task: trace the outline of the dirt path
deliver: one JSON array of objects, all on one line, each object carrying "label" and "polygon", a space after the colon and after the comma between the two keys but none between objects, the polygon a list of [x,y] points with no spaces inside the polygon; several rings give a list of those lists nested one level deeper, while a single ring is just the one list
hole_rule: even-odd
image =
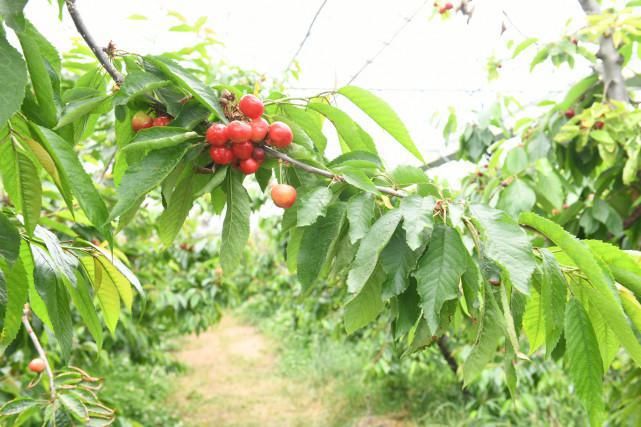
[{"label": "dirt path", "polygon": [[324,418],[325,410],[312,389],[279,375],[275,353],[272,344],[253,327],[243,325],[233,317],[227,316],[215,327],[206,333],[186,339],[183,349],[178,355],[179,360],[189,366],[189,372],[179,379],[176,399],[186,426],[251,427],[325,426],[329,424]]}]

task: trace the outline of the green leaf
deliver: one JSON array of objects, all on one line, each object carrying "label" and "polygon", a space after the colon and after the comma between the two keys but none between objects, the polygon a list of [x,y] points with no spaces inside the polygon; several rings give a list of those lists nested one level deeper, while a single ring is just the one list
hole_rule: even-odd
[{"label": "green leaf", "polygon": [[536,43],[537,43],[538,39],[536,38],[528,38],[518,44],[514,50],[512,58],[516,58],[519,54],[532,45]]},{"label": "green leaf", "polygon": [[[4,309],[4,314],[2,332],[0,336],[0,355],[16,337],[20,329],[23,306],[27,302],[28,294],[28,282],[27,273],[21,259],[17,258],[11,267],[4,260],[0,259],[0,272],[4,273],[4,280],[7,293],[7,300]],[[20,244],[20,238],[17,243]]]},{"label": "green leaf", "polygon": [[32,85],[38,104],[38,112],[47,127],[51,127],[55,126],[58,120],[58,114],[51,77],[47,69],[47,65],[44,57],[36,40],[26,31],[16,31],[26,61]]},{"label": "green leaf", "polygon": [[524,211],[530,211],[534,206],[536,202],[536,193],[522,180],[516,179],[501,193],[498,205],[499,208],[505,211],[512,217],[517,218],[520,213]]},{"label": "green leaf", "polygon": [[473,205],[470,209],[475,220],[481,227],[484,240],[484,252],[486,256],[498,264],[506,278],[512,283],[514,287],[524,294],[528,293],[530,278],[536,266],[532,253],[531,245],[527,235],[512,218],[503,212],[481,205]]},{"label": "green leaf", "polygon": [[0,15],[6,20],[8,25],[15,30],[19,30],[23,29],[25,24],[25,20],[23,14],[23,10],[28,0],[0,0]]},{"label": "green leaf", "polygon": [[508,152],[503,168],[506,175],[516,175],[525,170],[528,166],[528,162],[527,153],[523,147],[517,146]]},{"label": "green leaf", "polygon": [[433,197],[422,197],[413,195],[402,199],[400,207],[403,217],[403,228],[405,229],[408,246],[413,250],[417,250],[427,239],[433,227],[433,210],[436,203]]},{"label": "green leaf", "polygon": [[226,183],[227,207],[223,227],[220,258],[223,270],[228,274],[233,272],[240,263],[242,258],[244,248],[249,237],[250,229],[249,223],[251,211],[251,201],[249,196],[242,183],[243,177],[238,171],[230,170]]},{"label": "green leaf", "polygon": [[104,270],[102,264],[94,257],[84,257],[81,261],[86,270],[93,273],[93,281],[95,289],[95,294],[102,311],[104,321],[108,329],[113,336],[119,320],[120,312],[120,296],[117,288],[115,284]]},{"label": "green leaf", "polygon": [[592,252],[598,256],[607,264],[615,279],[619,283],[634,292],[637,296],[641,297],[641,265],[637,263],[631,255],[611,244],[600,241],[592,240],[585,240],[584,243],[589,247]]},{"label": "green leaf", "polygon": [[129,268],[112,253],[101,247],[93,244],[90,241],[89,243],[92,247],[99,252],[127,279],[130,284],[134,286],[140,295],[144,295],[144,291],[140,282],[137,277],[133,274]]},{"label": "green leaf", "polygon": [[86,116],[95,112],[111,97],[106,95],[99,96],[77,99],[71,101],[65,105],[59,121],[55,128],[56,129],[60,129],[67,125],[75,122]]},{"label": "green leaf", "polygon": [[120,216],[136,205],[137,201],[161,183],[178,164],[186,152],[186,147],[176,146],[150,152],[147,156],[129,167],[124,174],[116,193],[117,197],[117,202],[111,212],[109,219],[110,221]]},{"label": "green leaf", "polygon": [[441,308],[446,301],[456,299],[458,295],[459,284],[461,277],[467,268],[467,252],[457,231],[443,224],[439,224],[434,227],[428,249],[418,262],[417,270],[414,275],[417,281],[417,290],[421,300],[421,304],[425,318],[433,335],[439,328]]},{"label": "green leaf", "polygon": [[308,108],[318,112],[331,121],[339,135],[347,145],[351,151],[361,150],[376,153],[375,147],[368,146],[368,144],[362,139],[359,127],[354,122],[346,113],[333,106],[322,103],[309,103]]},{"label": "green leaf", "polygon": [[375,204],[374,197],[370,194],[362,193],[355,196],[350,199],[347,206],[347,217],[349,221],[349,236],[351,244],[355,244],[365,236],[370,226],[374,216]]},{"label": "green leaf", "polygon": [[418,150],[404,124],[392,108],[383,100],[365,89],[353,86],[345,86],[338,90],[339,93],[345,96],[349,99],[392,136],[404,147],[419,160],[424,162],[424,158]]},{"label": "green leaf", "polygon": [[362,171],[355,168],[345,167],[340,169],[342,175],[345,181],[349,184],[361,190],[374,194],[379,194],[378,190],[370,178]]},{"label": "green leaf", "polygon": [[614,294],[614,284],[611,277],[602,267],[586,245],[568,233],[559,225],[549,220],[543,218],[533,213],[523,213],[520,217],[520,222],[537,230],[561,248],[564,252],[586,276],[592,286],[581,287],[612,329],[621,343],[636,363],[641,367],[641,346],[637,340],[625,316],[621,307]]},{"label": "green leaf", "polygon": [[153,128],[144,129],[138,132],[131,142],[124,147],[120,152],[130,154],[143,152],[176,146],[193,139],[200,138],[197,133],[174,127],[151,127]]},{"label": "green leaf", "polygon": [[395,296],[399,295],[405,291],[409,285],[410,281],[410,274],[415,268],[418,256],[415,252],[410,249],[406,242],[406,236],[404,230],[398,228],[388,244],[381,253],[380,258],[380,265],[386,274],[386,278],[382,287],[382,299],[386,301]]},{"label": "green leaf", "polygon": [[114,100],[114,105],[124,105],[139,96],[154,90],[165,86],[171,83],[167,80],[164,80],[151,73],[140,71],[133,71],[135,72],[128,73]]},{"label": "green leaf", "polygon": [[297,262],[297,275],[300,282],[304,287],[308,287],[322,275],[327,269],[328,264],[331,260],[345,220],[346,208],[346,203],[339,202],[329,206],[327,210],[327,214],[312,225],[304,228],[303,236],[300,245]]},{"label": "green leaf", "polygon": [[315,146],[320,153],[324,153],[327,143],[327,139],[322,131],[322,127],[316,117],[313,116],[318,114],[317,113],[299,108],[292,105],[286,105],[286,104],[281,107],[287,116],[301,127],[313,142]]},{"label": "green leaf", "polygon": [[484,312],[480,322],[477,336],[473,347],[463,365],[463,373],[464,383],[466,386],[472,383],[481,373],[487,364],[491,362],[496,355],[499,342],[504,333],[503,318],[494,298],[491,294],[492,290],[486,284],[486,302]]},{"label": "green leaf", "polygon": [[87,422],[89,416],[88,411],[84,404],[76,397],[69,393],[62,392],[58,396],[58,398],[62,404],[63,407],[68,410],[71,415],[77,420]]},{"label": "green leaf", "polygon": [[149,56],[144,58],[162,71],[169,79],[184,90],[192,94],[192,96],[211,111],[215,113],[220,121],[227,123],[228,121],[219,102],[217,93],[211,88],[205,85],[202,80],[194,76],[174,61],[160,56]]},{"label": "green leaf", "polygon": [[595,73],[581,80],[574,85],[568,92],[566,96],[562,102],[558,104],[557,108],[559,112],[564,112],[574,105],[584,93],[595,85],[599,80],[599,76]]},{"label": "green leaf", "polygon": [[[31,398],[23,397],[24,398],[19,398],[9,401],[3,405],[0,409],[0,416],[7,417],[19,414],[31,408],[42,404],[47,402],[36,400]],[[0,4],[1,4],[3,0],[0,0]]]},{"label": "green leaf", "polygon": [[403,187],[415,184],[429,184],[429,179],[423,170],[419,168],[414,166],[404,165],[399,165],[392,171],[391,175],[392,179],[397,186]]},{"label": "green leaf", "polygon": [[374,273],[363,287],[360,292],[351,299],[345,307],[344,322],[346,332],[350,334],[372,322],[385,307],[381,298],[381,284],[386,275],[379,271]]},{"label": "green leaf", "polygon": [[566,360],[568,367],[568,373],[574,384],[577,395],[587,409],[592,426],[601,426],[604,419],[603,384],[603,368],[597,341],[590,320],[579,302],[574,298],[569,301],[565,315]]},{"label": "green leaf", "polygon": [[103,282],[108,281],[115,286],[124,305],[129,310],[131,310],[133,299],[133,293],[129,282],[125,276],[114,266],[112,260],[103,255],[95,256],[94,257],[96,264],[100,264],[102,273],[102,278]]},{"label": "green leaf", "polygon": [[15,152],[17,187],[19,194],[19,204],[21,208],[24,220],[25,229],[30,236],[33,232],[39,220],[42,203],[42,191],[41,184],[37,169],[29,157],[16,149]]},{"label": "green leaf", "polygon": [[43,300],[53,327],[55,335],[64,357],[66,358],[70,354],[73,334],[73,329],[70,307],[70,300],[69,295],[62,280],[58,275],[56,265],[47,252],[37,245],[31,245],[34,263],[34,278],[36,290]]},{"label": "green leaf", "polygon": [[400,210],[396,209],[387,212],[377,220],[362,240],[347,279],[348,289],[350,293],[358,293],[363,287],[373,273],[381,253],[384,248],[390,240],[401,220],[402,216]]},{"label": "green leaf", "polygon": [[[4,36],[4,33],[0,31],[0,56],[2,59],[0,62],[0,87],[2,87],[2,100],[0,103],[0,127],[4,126],[11,116],[19,110],[25,95],[25,88],[27,84],[27,72],[26,65],[20,53],[10,45]],[[7,0],[0,0],[0,13],[3,12],[3,2],[6,5]]]},{"label": "green leaf", "polygon": [[0,214],[0,256],[4,258],[10,265],[15,262],[19,255],[20,243],[21,241],[18,229],[14,225],[1,211]]},{"label": "green leaf", "polygon": [[97,314],[92,298],[90,279],[88,275],[84,271],[76,273],[76,283],[67,287],[73,303],[96,343],[99,349],[102,348],[103,338],[103,333],[100,321]]},{"label": "green leaf", "polygon": [[596,307],[592,304],[588,302],[586,306],[586,310],[596,337],[603,365],[603,372],[607,372],[618,351],[620,348],[620,344],[611,328],[607,324],[605,320]]},{"label": "green leaf", "polygon": [[540,249],[542,257],[542,262],[540,266],[540,283],[541,303],[544,314],[545,324],[545,337],[546,353],[549,357],[557,344],[563,332],[563,326],[567,296],[567,285],[565,279],[555,258],[550,252],[544,249]]},{"label": "green leaf", "polygon": [[533,353],[546,342],[545,327],[546,324],[543,305],[541,299],[540,286],[534,286],[530,287],[530,296],[527,301],[523,319],[523,328],[529,342],[529,354]]},{"label": "green leaf", "polygon": [[93,183],[93,180],[85,171],[72,145],[63,139],[53,131],[39,126],[38,130],[41,136],[41,141],[54,160],[60,175],[65,177],[71,188],[73,194],[90,221],[103,235],[109,236],[108,228],[105,226],[108,218],[108,211],[104,202]]},{"label": "green leaf", "polygon": [[193,205],[193,191],[192,186],[193,178],[193,174],[190,174],[177,184],[174,190],[166,208],[158,218],[157,222],[158,226],[158,232],[161,240],[166,247],[170,246],[179,232]]},{"label": "green leaf", "polygon": [[313,224],[321,217],[325,215],[328,207],[332,199],[333,193],[328,187],[317,187],[308,192],[303,193],[298,204],[297,215],[297,226],[300,227],[308,226]]}]

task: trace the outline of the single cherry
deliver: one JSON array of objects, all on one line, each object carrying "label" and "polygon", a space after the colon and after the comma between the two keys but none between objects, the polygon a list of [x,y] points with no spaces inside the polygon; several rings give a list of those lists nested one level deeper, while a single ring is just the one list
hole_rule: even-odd
[{"label": "single cherry", "polygon": [[140,111],[135,113],[131,120],[132,128],[136,133],[142,129],[149,128],[153,126],[153,118],[144,112]]},{"label": "single cherry", "polygon": [[249,158],[247,159],[241,160],[239,164],[239,167],[242,172],[247,175],[255,173],[260,167],[260,163],[253,159],[254,158]]},{"label": "single cherry", "polygon": [[36,359],[31,360],[29,364],[28,365],[28,369],[33,372],[38,373],[42,373],[45,369],[45,363],[43,359],[39,358],[34,358]]},{"label": "single cherry", "polygon": [[279,207],[286,209],[291,207],[295,203],[297,195],[296,189],[292,186],[287,184],[277,184],[272,187],[271,192],[271,196],[274,203]]},{"label": "single cherry", "polygon": [[162,115],[154,119],[153,120],[153,124],[152,122],[153,127],[158,127],[158,126],[162,127],[167,126],[171,123],[172,119],[170,116],[164,115]]},{"label": "single cherry", "polygon": [[239,103],[239,108],[243,114],[251,119],[256,119],[260,117],[264,111],[264,107],[263,103],[260,99],[253,95],[248,94],[242,97]]},{"label": "single cherry", "polygon": [[605,124],[603,121],[598,121],[594,123],[594,128],[598,130],[600,130],[604,128]]},{"label": "single cherry", "polygon": [[237,143],[232,145],[232,150],[235,157],[241,160],[249,159],[252,155],[254,148],[253,144],[248,141]]},{"label": "single cherry", "polygon": [[265,157],[265,151],[263,148],[259,147],[254,147],[252,155],[252,158],[257,161],[261,163],[264,161]]},{"label": "single cherry", "polygon": [[252,130],[250,140],[254,142],[259,142],[264,140],[266,136],[269,129],[269,123],[263,118],[258,118],[251,121],[250,124]]},{"label": "single cherry", "polygon": [[575,115],[575,110],[571,108],[569,108],[564,114],[567,119],[570,119],[574,117]]},{"label": "single cherry", "polygon": [[236,120],[233,120],[227,127],[227,131],[229,139],[234,143],[244,142],[249,140],[251,136],[252,130],[251,126],[247,123]]},{"label": "single cherry", "polygon": [[277,121],[271,124],[269,128],[269,143],[279,148],[283,148],[287,147],[291,143],[293,139],[293,135],[292,131],[288,125],[282,122]]},{"label": "single cherry", "polygon": [[207,129],[206,134],[206,141],[214,146],[222,146],[226,144],[229,139],[227,126],[221,123],[214,123]]},{"label": "single cherry", "polygon": [[224,165],[232,163],[234,159],[234,155],[232,149],[227,147],[220,147],[212,146],[210,149],[210,156],[214,163],[221,165]]}]

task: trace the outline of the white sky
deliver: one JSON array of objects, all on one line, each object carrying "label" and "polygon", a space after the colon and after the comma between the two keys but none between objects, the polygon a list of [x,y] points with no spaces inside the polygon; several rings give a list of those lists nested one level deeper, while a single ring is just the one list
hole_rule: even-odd
[{"label": "white sky", "polygon": [[[413,12],[422,6],[420,13],[393,42],[360,76],[353,84],[371,89],[388,101],[406,123],[417,145],[429,162],[454,147],[446,148],[441,133],[448,107],[453,106],[459,114],[459,123],[475,118],[475,112],[495,101],[498,94],[514,95],[524,104],[562,95],[558,94],[587,72],[584,65],[573,70],[545,66],[529,74],[529,54],[503,64],[500,80],[487,83],[486,60],[492,55],[507,57],[506,42],[511,39],[519,42],[526,37],[540,37],[542,42],[556,40],[565,33],[566,20],[573,18],[573,29],[582,24],[584,19],[577,0],[476,0],[476,11],[469,25],[461,15],[445,20],[433,15],[432,1],[416,0],[328,0],[315,25],[298,59],[302,68],[301,80],[291,82],[292,93],[312,94],[344,85],[368,58],[372,57]],[[229,63],[279,78],[303,38],[310,21],[323,0],[246,0],[222,1],[200,0],[113,0],[107,1],[77,0],[78,7],[95,38],[103,45],[113,39],[120,49],[140,53],[157,53],[193,42],[189,35],[166,31],[177,22],[166,14],[174,9],[193,21],[202,16],[208,16],[207,25],[215,30],[224,45],[215,52]],[[70,19],[66,14],[62,25],[57,20],[56,8],[43,0],[31,0],[27,9],[28,17],[62,50],[70,47],[70,37],[76,34]],[[419,163],[365,119],[365,125],[381,146],[389,166],[404,162]],[[126,18],[134,13],[149,16],[149,21],[133,21]],[[508,30],[500,37],[501,24],[505,22]],[[346,100],[339,105],[353,112]]]}]

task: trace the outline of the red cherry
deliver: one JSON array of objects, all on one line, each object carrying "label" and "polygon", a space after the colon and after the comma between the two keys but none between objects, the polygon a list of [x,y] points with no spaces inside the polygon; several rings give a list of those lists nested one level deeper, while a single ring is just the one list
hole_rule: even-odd
[{"label": "red cherry", "polygon": [[255,173],[259,168],[261,164],[252,158],[248,158],[248,159],[241,160],[239,164],[239,167],[242,172],[247,175]]},{"label": "red cherry", "polygon": [[445,9],[447,10],[451,10],[453,8],[453,4],[451,2],[447,2],[444,6]]},{"label": "red cherry", "polygon": [[167,126],[171,123],[172,119],[171,117],[164,115],[163,115],[153,119],[153,124],[152,122],[153,127],[158,127],[158,126],[162,127]]},{"label": "red cherry", "polygon": [[45,369],[45,363],[43,359],[39,358],[34,358],[28,365],[28,369],[33,372],[38,373],[42,373]]},{"label": "red cherry", "polygon": [[575,110],[571,108],[564,113],[566,118],[569,119],[573,118],[575,115]]},{"label": "red cherry", "polygon": [[271,192],[271,196],[274,203],[279,207],[287,209],[291,207],[295,203],[297,195],[296,189],[290,185],[284,184],[277,184],[272,187]]},{"label": "red cherry", "polygon": [[252,130],[250,140],[254,142],[259,142],[264,140],[267,134],[269,127],[269,123],[263,118],[258,118],[251,121],[250,124]]},{"label": "red cherry", "polygon": [[244,142],[238,143],[232,145],[232,150],[235,157],[242,160],[248,159],[252,157],[252,153],[254,149],[254,147],[252,143],[248,141]]},{"label": "red cherry", "polygon": [[136,133],[142,129],[149,128],[153,126],[153,119],[149,115],[142,111],[138,111],[132,118],[131,125],[132,123],[132,128]]},{"label": "red cherry", "polygon": [[293,135],[292,131],[288,125],[282,122],[277,121],[271,124],[269,128],[269,143],[279,148],[283,148],[287,147],[291,143],[293,139]]},{"label": "red cherry", "polygon": [[252,130],[251,126],[247,123],[236,120],[233,120],[227,127],[227,132],[230,140],[234,143],[244,142],[249,140],[251,136]]},{"label": "red cherry", "polygon": [[260,147],[256,147],[253,149],[252,158],[255,160],[261,163],[264,161],[265,157],[265,150]]},{"label": "red cherry", "polygon": [[231,148],[225,147],[220,147],[212,146],[210,149],[210,155],[212,160],[217,164],[224,165],[232,163],[234,159],[234,155]]},{"label": "red cherry", "polygon": [[219,123],[214,123],[207,129],[206,134],[206,141],[214,146],[222,146],[227,143],[229,139],[227,126],[223,124]]},{"label": "red cherry", "polygon": [[600,130],[604,128],[605,124],[603,121],[598,121],[594,123],[594,128],[598,130]]},{"label": "red cherry", "polygon": [[252,119],[257,119],[262,115],[264,111],[264,107],[263,103],[260,99],[253,95],[249,95],[249,94],[242,97],[239,103],[239,108],[244,115]]}]

